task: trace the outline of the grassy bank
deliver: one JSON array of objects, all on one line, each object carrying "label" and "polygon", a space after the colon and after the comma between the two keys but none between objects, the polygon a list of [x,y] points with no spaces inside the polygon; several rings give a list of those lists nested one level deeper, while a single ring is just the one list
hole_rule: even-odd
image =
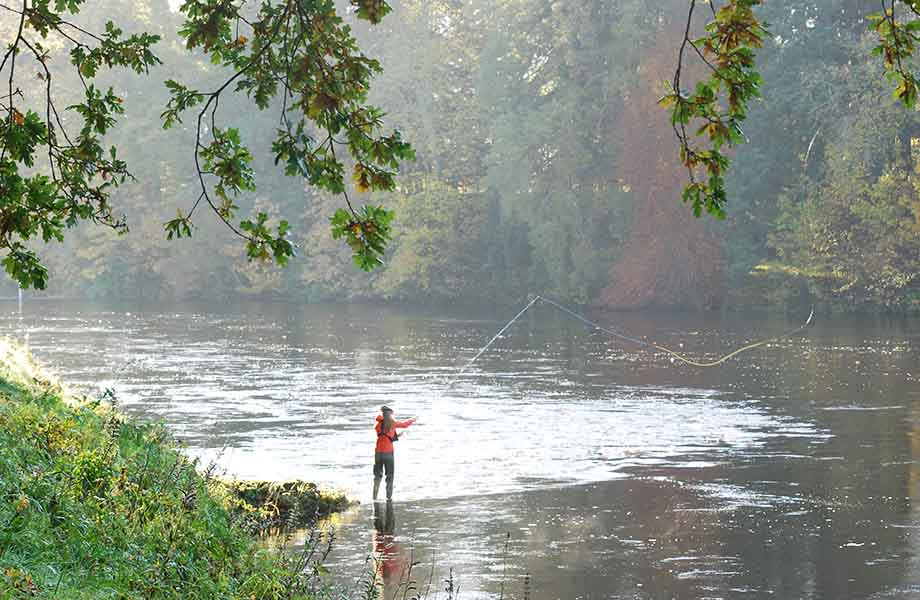
[{"label": "grassy bank", "polygon": [[0,598],[133,599],[179,599],[230,598],[268,600],[317,598],[326,596],[324,569],[314,558],[323,552],[290,554],[256,544],[251,530],[295,519],[308,519],[317,512],[342,507],[344,498],[323,496],[313,485],[225,484],[186,458],[161,426],[130,422],[105,402],[74,399],[56,382],[43,375],[23,348],[0,340]]}]

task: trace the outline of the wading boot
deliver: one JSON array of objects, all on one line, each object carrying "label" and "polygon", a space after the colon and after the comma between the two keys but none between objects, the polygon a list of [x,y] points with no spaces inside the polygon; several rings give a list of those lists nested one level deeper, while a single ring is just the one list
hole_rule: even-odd
[{"label": "wading boot", "polygon": [[392,500],[393,486],[394,482],[392,478],[388,477],[386,483],[386,495],[387,501]]},{"label": "wading boot", "polygon": [[373,490],[373,500],[377,499],[381,481],[378,477],[374,479]]}]

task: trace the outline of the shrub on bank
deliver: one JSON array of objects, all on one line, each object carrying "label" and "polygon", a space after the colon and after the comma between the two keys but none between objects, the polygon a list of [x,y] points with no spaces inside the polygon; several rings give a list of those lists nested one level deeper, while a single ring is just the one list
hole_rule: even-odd
[{"label": "shrub on bank", "polygon": [[265,512],[233,499],[238,497],[179,451],[162,426],[130,422],[104,402],[74,402],[60,386],[40,374],[24,350],[8,342],[0,342],[0,599],[36,598],[97,599],[186,599],[227,598],[269,600],[319,598],[329,591],[316,557],[323,552],[291,555],[257,545],[247,530]]},{"label": "shrub on bank", "polygon": [[232,478],[221,478],[214,481],[215,486],[222,486],[232,497],[229,502],[232,512],[241,512],[244,516],[257,515],[257,519],[248,519],[258,527],[276,530],[289,526],[300,528],[308,527],[319,517],[343,510],[353,503],[340,491],[321,490],[315,483],[297,480],[280,482],[261,480],[243,480]]}]

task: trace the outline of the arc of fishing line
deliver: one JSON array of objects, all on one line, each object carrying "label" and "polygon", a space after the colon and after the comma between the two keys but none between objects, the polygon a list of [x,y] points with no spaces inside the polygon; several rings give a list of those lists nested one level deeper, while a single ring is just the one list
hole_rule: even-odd
[{"label": "arc of fishing line", "polygon": [[529,303],[491,338],[488,343],[484,346],[446,383],[446,387],[453,385],[474,362],[519,318],[539,300],[546,302],[585,324],[616,338],[663,352],[686,364],[701,368],[707,368],[717,366],[742,353],[795,334],[803,330],[810,325],[814,315],[814,307],[812,307],[809,316],[802,325],[773,337],[753,342],[730,352],[712,361],[696,361],[665,346],[626,335],[620,333],[607,328],[589,319],[550,299],[537,295],[532,298]]},{"label": "arc of fishing line", "polygon": [[803,330],[811,323],[814,313],[813,306],[808,317],[802,325],[776,336],[757,341],[743,346],[712,361],[702,362],[696,361],[665,346],[624,335],[604,327],[547,298],[539,297],[544,301],[556,307],[583,322],[597,329],[615,337],[664,352],[689,365],[704,368],[716,366],[723,363],[733,357],[744,352],[790,336]]}]

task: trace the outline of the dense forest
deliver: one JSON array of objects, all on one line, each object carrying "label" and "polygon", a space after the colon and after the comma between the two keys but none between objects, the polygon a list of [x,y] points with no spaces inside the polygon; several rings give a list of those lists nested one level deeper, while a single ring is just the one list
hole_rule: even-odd
[{"label": "dense forest", "polygon": [[[726,219],[696,218],[679,197],[685,178],[667,113],[657,103],[672,72],[684,21],[683,2],[511,0],[400,0],[382,25],[353,24],[363,51],[380,60],[384,72],[374,80],[372,99],[415,148],[417,160],[404,163],[395,193],[372,193],[363,201],[395,208],[394,236],[383,267],[369,274],[353,268],[348,248],[330,238],[329,220],[340,199],[277,173],[270,147],[277,115],[255,111],[245,99],[228,97],[223,108],[262,153],[255,156],[261,186],[240,203],[243,211],[258,209],[290,220],[298,254],[286,267],[247,261],[244,246],[215,219],[201,219],[193,238],[167,241],[162,224],[194,199],[196,171],[190,166],[195,132],[189,125],[163,131],[160,116],[169,97],[163,80],[217,81],[222,73],[205,57],[187,52],[178,36],[182,18],[163,0],[107,0],[86,5],[76,20],[96,27],[107,19],[162,36],[156,50],[163,63],[145,77],[119,72],[102,78],[125,98],[126,119],[110,136],[131,166],[137,180],[121,187],[112,202],[126,214],[130,235],[88,226],[75,229],[64,242],[42,249],[52,274],[46,294],[99,298],[179,300],[253,297],[308,301],[382,300],[515,303],[530,292],[608,308],[788,306],[817,302],[843,309],[917,310],[920,306],[920,186],[916,179],[920,147],[920,115],[893,100],[864,17],[872,7],[860,0],[766,2],[760,13],[771,34],[759,55],[764,97],[754,104],[744,132],[750,141],[733,151]],[[74,73],[63,68],[58,78],[63,90]],[[16,24],[5,14],[0,22],[3,33]]]}]

